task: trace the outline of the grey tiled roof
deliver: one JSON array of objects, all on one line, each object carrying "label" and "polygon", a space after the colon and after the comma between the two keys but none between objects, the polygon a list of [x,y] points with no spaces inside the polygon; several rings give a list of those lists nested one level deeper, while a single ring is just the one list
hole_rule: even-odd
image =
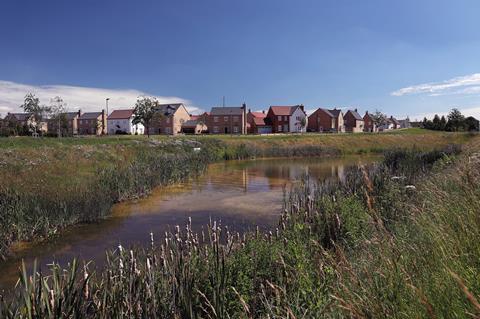
[{"label": "grey tiled roof", "polygon": [[348,112],[347,110],[347,113],[351,113],[357,121],[358,120],[363,120],[363,119],[359,114],[357,111],[353,110],[349,110]]},{"label": "grey tiled roof", "polygon": [[219,116],[226,115],[242,115],[244,111],[242,107],[212,107],[210,114],[213,115],[221,115]]},{"label": "grey tiled roof", "polygon": [[182,105],[183,107],[183,103],[175,103],[171,104],[164,104],[158,105],[157,109],[156,107],[157,112],[159,112],[163,114],[164,116],[168,116],[174,114]]},{"label": "grey tiled roof", "polygon": [[85,120],[86,119],[96,119],[103,114],[101,113],[103,112],[86,112],[81,115],[79,119]]},{"label": "grey tiled roof", "polygon": [[341,112],[341,110],[339,109],[331,109],[333,110],[328,110],[333,116],[334,117],[336,118],[339,117],[339,116]]}]

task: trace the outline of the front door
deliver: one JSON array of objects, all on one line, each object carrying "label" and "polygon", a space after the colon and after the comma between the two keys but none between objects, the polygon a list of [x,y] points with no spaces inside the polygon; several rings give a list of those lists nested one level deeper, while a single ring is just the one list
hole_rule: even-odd
[{"label": "front door", "polygon": [[283,127],[283,132],[289,132],[289,125],[288,124],[284,124]]},{"label": "front door", "polygon": [[225,126],[224,131],[225,134],[229,134],[229,130],[227,126],[226,128]]}]

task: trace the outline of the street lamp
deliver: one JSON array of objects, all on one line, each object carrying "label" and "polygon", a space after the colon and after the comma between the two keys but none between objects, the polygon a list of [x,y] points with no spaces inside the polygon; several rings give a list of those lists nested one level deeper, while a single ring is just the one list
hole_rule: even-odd
[{"label": "street lamp", "polygon": [[108,102],[110,99],[111,98],[106,98],[106,106],[107,118],[109,114],[108,107]]}]

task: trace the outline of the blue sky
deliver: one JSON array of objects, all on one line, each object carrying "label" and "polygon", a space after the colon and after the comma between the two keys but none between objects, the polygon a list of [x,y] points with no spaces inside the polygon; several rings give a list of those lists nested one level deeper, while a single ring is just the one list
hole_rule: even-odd
[{"label": "blue sky", "polygon": [[206,110],[220,104],[224,94],[228,105],[238,105],[245,101],[253,109],[266,109],[270,105],[304,104],[308,110],[318,107],[356,107],[361,111],[378,109],[400,117],[446,112],[452,107],[459,107],[467,113],[480,116],[480,6],[480,1],[404,0],[400,1],[370,0],[293,1],[273,0],[255,0],[95,1],[3,0],[0,5],[0,113],[14,110],[28,91],[35,91],[45,104],[56,95],[61,95],[72,109],[102,108],[106,97],[112,97],[110,109],[127,107],[134,104],[136,96],[145,94],[158,96],[162,101],[179,100],[188,103],[193,111]]}]

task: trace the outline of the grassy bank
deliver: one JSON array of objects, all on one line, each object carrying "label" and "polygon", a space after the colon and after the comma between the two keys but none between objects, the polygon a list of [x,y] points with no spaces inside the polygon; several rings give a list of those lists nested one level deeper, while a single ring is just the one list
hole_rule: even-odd
[{"label": "grassy bank", "polygon": [[[48,237],[57,234],[61,229],[73,224],[93,221],[106,215],[115,202],[147,194],[156,186],[169,184],[200,174],[209,163],[220,160],[262,157],[309,156],[324,156],[368,152],[377,152],[399,146],[429,149],[453,143],[463,143],[471,139],[470,135],[409,130],[388,134],[318,135],[248,136],[228,136],[172,137],[158,136],[152,138],[123,136],[55,139],[56,138],[34,139],[26,137],[0,139],[0,240],[0,258],[6,256],[11,243]],[[200,147],[200,151],[193,150]]]},{"label": "grassy bank", "polygon": [[267,233],[251,233],[242,237],[215,223],[209,226],[205,233],[194,234],[188,224],[184,232],[178,228],[160,242],[152,238],[151,247],[130,250],[122,247],[108,254],[107,268],[97,273],[73,263],[70,269],[62,270],[54,266],[48,277],[38,273],[29,278],[25,272],[13,301],[2,303],[0,314],[5,317],[92,317],[233,318],[308,318],[331,317],[381,318],[444,317],[471,318],[479,315],[480,279],[480,217],[480,187],[477,181],[480,176],[480,141],[469,142],[460,156],[456,147],[430,152],[397,150],[387,153],[383,164],[352,169],[343,181],[320,184],[308,180],[291,190],[285,198],[284,211],[277,230]]}]

